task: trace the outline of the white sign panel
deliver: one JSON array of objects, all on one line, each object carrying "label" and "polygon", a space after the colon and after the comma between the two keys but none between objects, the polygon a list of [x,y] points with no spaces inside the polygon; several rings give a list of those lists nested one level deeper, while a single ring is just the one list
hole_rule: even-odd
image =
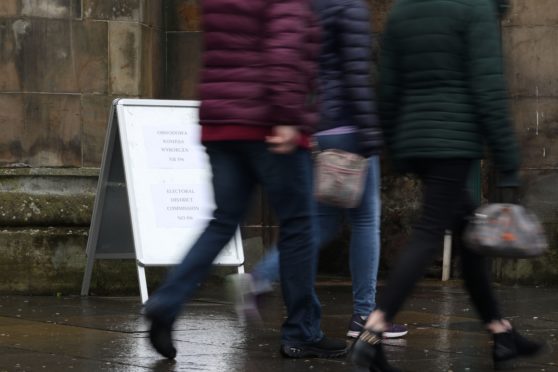
[{"label": "white sign panel", "polygon": [[199,126],[197,125],[186,128],[182,125],[165,125],[163,128],[159,125],[148,125],[144,127],[144,135],[146,150],[146,155],[152,168],[165,169],[202,169],[206,168],[205,160],[203,156],[203,148],[199,142]]},{"label": "white sign panel", "polygon": [[190,183],[192,184],[158,184],[152,186],[152,191],[153,203],[155,207],[157,226],[161,228],[197,228],[204,227],[210,219],[213,208],[207,201],[211,200],[211,196],[205,184]]},{"label": "white sign panel", "polygon": [[[137,260],[144,266],[155,265],[171,265],[179,263],[209,222],[214,208],[214,203],[209,162],[203,146],[200,143],[200,128],[198,124],[198,102],[179,101],[131,100],[125,99],[118,101],[117,111],[132,223]],[[234,239],[214,263],[230,265],[242,265],[244,259],[241,246],[237,246],[239,239]]]}]

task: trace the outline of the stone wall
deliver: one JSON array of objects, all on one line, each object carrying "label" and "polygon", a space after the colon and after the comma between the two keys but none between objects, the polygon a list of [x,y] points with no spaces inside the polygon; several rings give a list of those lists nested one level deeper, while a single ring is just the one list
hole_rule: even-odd
[{"label": "stone wall", "polygon": [[511,11],[502,23],[502,33],[514,123],[521,143],[522,162],[522,201],[541,218],[545,225],[551,244],[551,252],[545,257],[535,260],[506,260],[497,262],[495,271],[498,277],[504,280],[524,282],[558,282],[558,111],[558,19],[557,2],[553,0],[511,0]]},{"label": "stone wall", "polygon": [[[59,291],[75,293],[79,290],[85,259],[84,252],[111,101],[117,97],[162,97],[164,88],[164,41],[162,0],[1,0],[0,6],[0,152],[0,292],[16,293],[55,293]],[[93,288],[100,291],[124,290],[137,287],[132,264],[102,262],[96,267]]]},{"label": "stone wall", "polygon": [[[110,104],[115,97],[195,99],[200,63],[200,37],[199,0],[0,0],[0,178],[0,293],[78,293],[83,270],[84,252]],[[495,273],[500,280],[540,282],[558,281],[558,228],[555,139],[558,129],[558,49],[557,45],[558,21],[554,0],[512,0],[512,11],[503,23],[503,35],[513,112],[524,155],[522,196],[525,203],[539,213],[547,226],[553,246],[553,252],[543,259],[532,261],[499,260],[495,264]],[[394,177],[386,165],[383,170],[382,267],[387,269],[406,239],[419,202],[418,185],[414,179]],[[274,240],[276,225],[266,200],[259,193],[242,233],[249,267]],[[104,261],[96,265],[92,288],[98,293],[135,292],[137,288],[133,262]],[[347,274],[347,232],[322,257],[322,270],[326,273]],[[373,11],[372,24],[377,37],[380,33],[392,0],[369,0]],[[492,180],[486,175],[483,181],[486,196]]]},{"label": "stone wall", "polygon": [[163,89],[163,42],[161,1],[124,0],[120,1],[83,0],[3,0],[0,7],[0,122],[5,130],[0,143],[0,166],[55,167],[99,167],[107,115],[111,100],[116,97],[161,97]]}]

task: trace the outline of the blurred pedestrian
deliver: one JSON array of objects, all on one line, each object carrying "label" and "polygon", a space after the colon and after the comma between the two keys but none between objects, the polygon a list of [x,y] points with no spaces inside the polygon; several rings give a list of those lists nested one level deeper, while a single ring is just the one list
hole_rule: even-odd
[{"label": "blurred pedestrian", "polygon": [[199,92],[201,100],[200,115],[202,137],[212,168],[216,208],[213,219],[183,260],[171,273],[146,304],[146,316],[151,321],[150,340],[155,349],[166,358],[175,358],[176,350],[172,342],[172,327],[184,302],[189,300],[209,272],[215,258],[232,237],[245,215],[256,184],[260,183],[266,192],[279,220],[280,230],[278,247],[280,254],[281,282],[287,315],[281,330],[281,352],[288,357],[337,357],[345,354],[346,341],[326,338],[320,328],[320,306],[314,290],[317,248],[315,237],[314,205],[311,200],[311,162],[307,136],[315,124],[317,116],[308,97],[312,96],[318,43],[318,31],[308,2],[303,0],[204,0],[201,4],[203,29],[203,67]]},{"label": "blurred pedestrian", "polygon": [[[472,163],[483,156],[483,143],[487,142],[500,175],[500,187],[517,187],[519,163],[518,146],[510,121],[502,61],[500,38],[495,0],[398,0],[391,10],[385,30],[380,61],[379,82],[380,117],[391,158],[398,171],[415,173],[422,181],[423,197],[421,214],[413,229],[411,237],[390,277],[377,309],[369,316],[362,334],[353,346],[352,361],[373,371],[397,371],[387,361],[383,352],[381,338],[386,326],[400,310],[405,301],[441,247],[445,230],[450,228],[459,238],[474,207],[466,186]],[[465,285],[484,325],[494,339],[493,358],[496,367],[515,357],[532,355],[540,350],[541,344],[526,339],[517,332],[501,313],[491,285],[487,259],[463,247],[461,251],[462,271]]]},{"label": "blurred pedestrian", "polygon": [[[368,158],[368,168],[362,200],[356,208],[345,209],[318,203],[319,246],[323,247],[338,235],[341,225],[341,218],[346,215],[351,228],[351,238],[349,250],[349,261],[352,279],[353,303],[353,313],[348,326],[347,337],[357,338],[360,333],[365,320],[376,305],[376,286],[380,255],[380,165],[379,156],[382,145],[381,129],[377,118],[376,99],[371,80],[371,73],[373,69],[371,24],[369,5],[363,0],[314,0],[314,10],[319,17],[321,29],[321,50],[319,60],[320,118],[315,139],[319,150],[338,149],[359,154]],[[271,290],[273,283],[279,281],[279,252],[274,248],[256,265],[250,274],[233,275],[237,312],[244,317],[257,316],[257,296]],[[405,326],[391,323],[384,333],[384,337],[401,337],[408,333]]]}]

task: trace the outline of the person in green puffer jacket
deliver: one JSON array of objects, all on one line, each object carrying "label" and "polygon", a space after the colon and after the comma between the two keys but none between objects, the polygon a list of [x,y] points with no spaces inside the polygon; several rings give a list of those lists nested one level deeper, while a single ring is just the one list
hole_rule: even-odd
[{"label": "person in green puffer jacket", "polygon": [[[467,179],[474,162],[483,157],[485,144],[489,149],[499,173],[501,187],[517,187],[520,160],[517,140],[514,134],[508,110],[507,90],[503,73],[498,14],[508,9],[504,0],[396,0],[385,27],[379,71],[379,102],[380,118],[389,155],[398,171],[415,173],[422,181],[423,193],[422,212],[381,296],[376,310],[371,313],[359,338],[354,344],[351,356],[353,362],[372,371],[397,371],[386,359],[381,345],[382,333],[398,312],[418,281],[441,248],[445,231],[451,229],[456,237],[460,237],[475,206],[467,189]],[[531,356],[541,350],[542,344],[527,339],[519,334],[502,315],[491,285],[486,258],[464,248],[460,247],[463,278],[472,301],[485,327],[494,339],[492,356],[496,368],[517,356]]]},{"label": "person in green puffer jacket", "polygon": [[493,3],[489,0],[428,0],[424,1],[402,0],[397,3],[390,16],[386,27],[379,74],[379,87],[380,111],[385,138],[397,169],[404,171],[408,170],[408,160],[419,158],[448,158],[477,159],[483,156],[483,143],[487,143],[492,151],[497,168],[508,177],[510,183],[515,181],[519,164],[518,146],[510,122],[505,80],[503,74],[500,35]]}]

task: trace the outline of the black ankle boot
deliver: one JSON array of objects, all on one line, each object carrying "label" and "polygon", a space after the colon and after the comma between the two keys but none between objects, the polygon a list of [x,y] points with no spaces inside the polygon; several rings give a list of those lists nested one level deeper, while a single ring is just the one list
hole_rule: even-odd
[{"label": "black ankle boot", "polygon": [[493,360],[495,369],[502,369],[507,368],[510,361],[515,358],[521,356],[533,356],[543,349],[543,344],[539,342],[530,340],[521,335],[513,329],[507,332],[493,334],[494,341],[493,350]]},{"label": "black ankle boot", "polygon": [[355,342],[352,347],[350,358],[352,363],[360,367],[369,368],[369,371],[374,372],[400,372],[400,370],[390,365],[385,355],[381,341],[382,339],[382,334],[367,330],[364,330]]}]

